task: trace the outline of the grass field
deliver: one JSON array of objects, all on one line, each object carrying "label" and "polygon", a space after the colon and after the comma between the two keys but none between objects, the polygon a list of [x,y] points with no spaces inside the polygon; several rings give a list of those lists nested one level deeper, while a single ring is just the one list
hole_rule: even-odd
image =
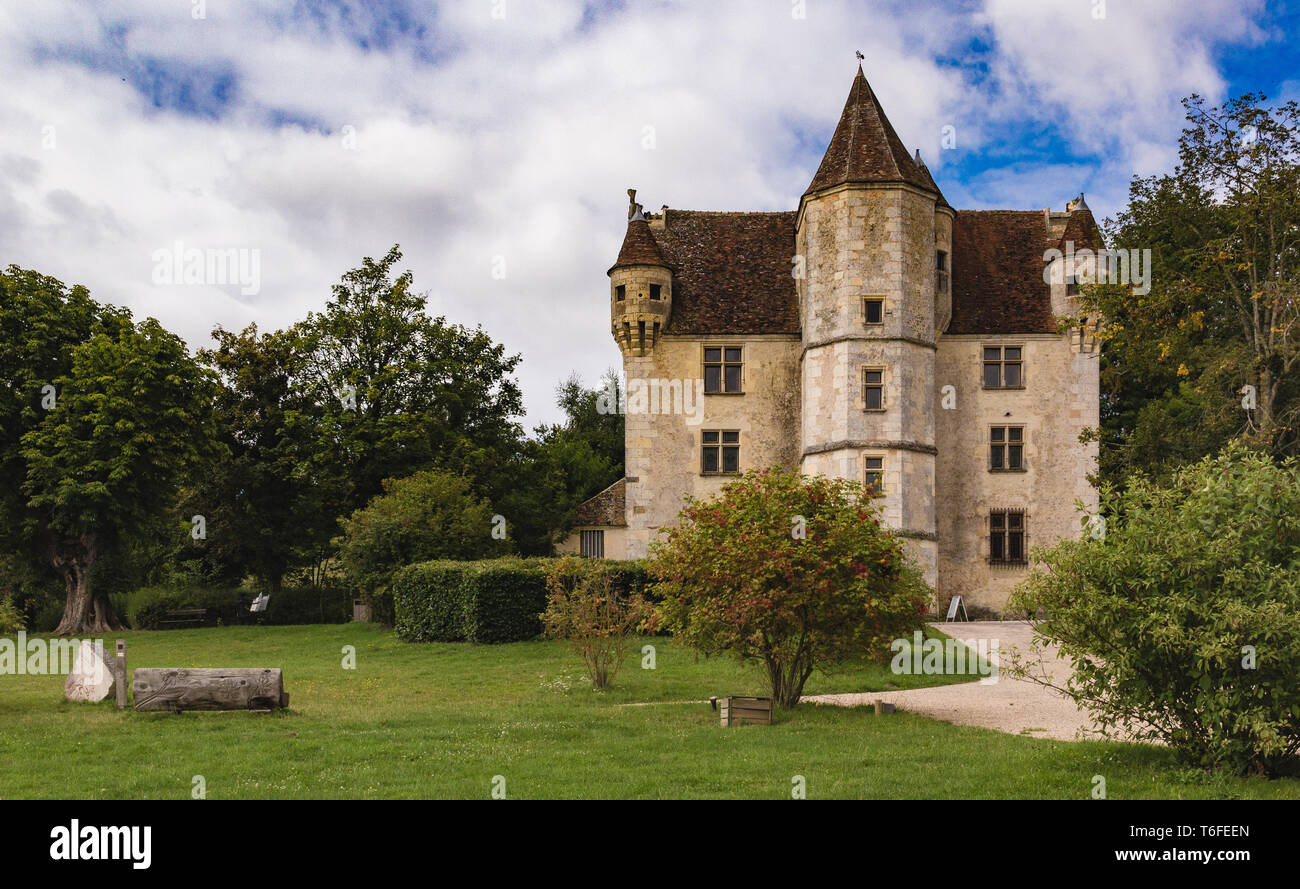
[{"label": "grass field", "polygon": [[[488,798],[496,775],[501,775],[508,798],[789,798],[794,775],[805,777],[808,798],[1089,798],[1094,774],[1105,775],[1109,798],[1300,798],[1300,780],[1212,779],[1179,768],[1167,750],[1115,743],[1065,743],[955,726],[904,713],[879,717],[866,710],[807,705],[779,714],[776,726],[722,729],[704,699],[711,695],[760,693],[763,685],[756,669],[721,659],[700,660],[658,638],[656,670],[641,670],[639,654],[630,657],[613,690],[593,692],[577,660],[556,643],[536,642],[494,646],[401,643],[379,627],[352,625],[125,632],[131,666],[282,667],[292,708],[270,715],[243,713],[140,714],[116,710],[112,703],[72,704],[62,700],[63,676],[0,676],[0,798],[190,798],[195,776],[203,776],[208,798]],[[891,681],[906,688],[950,680],[940,677],[896,677],[881,668],[863,666],[811,679],[807,693],[874,691]],[[356,646],[356,670],[341,668],[345,645]]]}]

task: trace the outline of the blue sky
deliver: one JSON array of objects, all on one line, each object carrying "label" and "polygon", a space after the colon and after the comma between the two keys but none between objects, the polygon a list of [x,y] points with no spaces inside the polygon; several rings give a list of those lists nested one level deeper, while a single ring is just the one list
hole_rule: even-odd
[{"label": "blue sky", "polygon": [[[0,7],[0,264],[18,263],[89,287],[97,297],[158,318],[200,347],[213,326],[279,328],[320,307],[341,273],[398,242],[432,312],[484,329],[521,356],[529,424],[556,419],[553,387],[573,370],[590,382],[620,359],[608,333],[605,273],[621,241],[628,186],[646,206],[728,210],[793,209],[821,158],[863,50],[867,75],[906,145],[920,150],[951,203],[960,208],[1060,208],[1081,190],[1099,216],[1122,208],[1130,176],[1165,172],[1175,163],[1182,97],[1197,92],[1214,102],[1248,91],[1300,99],[1298,2],[1180,0],[987,0],[927,5],[790,0],[588,3],[539,0],[464,0],[454,3],[304,3],[105,0],[95,4],[52,1]],[[189,248],[259,250],[261,287],[251,295],[230,284],[159,284],[152,255],[178,242]],[[955,135],[955,148],[943,147],[945,126]]]}]

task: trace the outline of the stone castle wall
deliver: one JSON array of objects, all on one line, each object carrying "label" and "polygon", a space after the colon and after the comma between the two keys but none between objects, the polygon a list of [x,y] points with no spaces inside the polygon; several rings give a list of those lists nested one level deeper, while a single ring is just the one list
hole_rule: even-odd
[{"label": "stone castle wall", "polygon": [[659,528],[673,524],[686,494],[705,499],[717,493],[730,477],[701,474],[701,431],[706,430],[737,430],[740,434],[740,471],[777,465],[792,468],[799,464],[799,364],[800,342],[797,336],[770,335],[737,337],[661,336],[652,356],[624,359],[630,395],[634,380],[701,381],[704,346],[743,346],[743,394],[712,394],[700,396],[699,421],[679,413],[634,412],[631,396],[626,421],[626,558],[643,558]]}]

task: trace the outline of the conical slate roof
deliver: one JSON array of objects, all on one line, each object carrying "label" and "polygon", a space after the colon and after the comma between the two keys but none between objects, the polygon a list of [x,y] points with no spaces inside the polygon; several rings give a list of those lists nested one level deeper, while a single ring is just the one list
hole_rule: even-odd
[{"label": "conical slate roof", "polygon": [[654,265],[668,267],[651,232],[648,222],[643,218],[636,218],[629,221],[625,237],[616,262],[609,271],[622,267],[634,265]]},{"label": "conical slate roof", "polygon": [[838,124],[819,168],[804,195],[848,183],[904,182],[937,193],[932,179],[922,172],[904,146],[885,115],[860,66]]}]

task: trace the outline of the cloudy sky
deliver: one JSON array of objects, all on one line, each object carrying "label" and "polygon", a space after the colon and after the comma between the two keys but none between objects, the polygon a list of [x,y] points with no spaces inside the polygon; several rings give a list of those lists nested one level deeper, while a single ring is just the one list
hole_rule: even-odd
[{"label": "cloudy sky", "polygon": [[[991,0],[926,4],[816,0],[564,2],[560,0],[458,0],[454,2],[313,2],[0,0],[0,265],[16,264],[89,287],[95,297],[159,319],[199,348],[213,327],[277,329],[322,306],[339,274],[398,243],[432,313],[485,330],[520,355],[528,425],[557,419],[553,387],[573,370],[592,383],[620,358],[608,332],[606,272],[622,240],[629,186],[648,209],[793,210],[819,162],[863,53],[867,75],[904,142],[920,150],[950,202],[960,208],[1059,208],[1081,190],[1099,216],[1123,207],[1129,178],[1171,169],[1186,95],[1199,92],[1213,102],[1251,90],[1300,99],[1300,0]],[[181,249],[258,251],[261,285],[159,283],[156,256]]]}]

